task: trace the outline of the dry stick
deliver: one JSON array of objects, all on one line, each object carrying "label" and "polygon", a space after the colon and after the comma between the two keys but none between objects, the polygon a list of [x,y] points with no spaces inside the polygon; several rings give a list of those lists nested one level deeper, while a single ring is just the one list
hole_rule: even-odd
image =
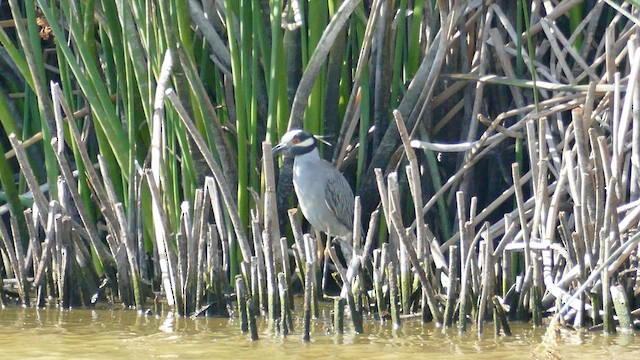
[{"label": "dry stick", "polygon": [[530,234],[528,229],[524,206],[524,196],[522,191],[522,187],[520,181],[520,172],[518,163],[512,163],[512,174],[515,188],[515,192],[517,204],[521,230],[523,234],[523,239],[525,246],[525,268],[529,269],[532,263],[531,257],[530,246]]},{"label": "dry stick", "polygon": [[[630,115],[633,98],[634,89],[638,80],[638,75],[640,72],[640,51],[636,51],[631,60],[630,58],[631,69],[628,77],[628,81],[619,125],[617,132],[613,134],[613,137],[617,139],[617,143],[614,149],[614,163],[611,165],[615,165],[617,170],[619,171],[622,165],[624,148],[626,144],[625,137],[626,136],[631,119]],[[619,177],[620,172],[614,171],[614,174]],[[625,198],[620,197],[621,201]]]},{"label": "dry stick", "polygon": [[[536,206],[535,206],[531,238],[538,239],[545,234],[544,228],[546,224],[545,220],[547,219],[549,211],[549,199],[547,182],[549,165],[547,143],[545,140],[546,136],[547,122],[546,117],[541,117],[538,123],[538,162],[534,165],[538,168],[537,173],[538,177],[536,180],[538,184],[535,189]],[[539,252],[536,252],[533,264],[533,284],[532,295],[530,300],[533,318],[534,326],[542,326],[542,309],[541,300],[543,292],[542,283],[542,260]],[[540,244],[540,239],[535,243]]]},{"label": "dry stick", "polygon": [[26,271],[25,264],[25,255],[23,249],[21,236],[18,223],[16,217],[12,216],[10,219],[10,225],[13,237],[13,250],[15,253],[15,261],[16,259],[15,267],[16,271],[15,276],[18,281],[20,292],[20,297],[23,303],[23,305],[28,307],[30,303],[27,278],[25,271]]},{"label": "dry stick", "polygon": [[342,3],[325,29],[308,63],[304,73],[300,81],[292,104],[288,127],[288,129],[296,128],[300,127],[308,100],[310,94],[316,79],[326,59],[337,36],[352,13],[356,8],[361,0],[347,0]]},{"label": "dry stick", "polygon": [[[446,143],[434,143],[422,140],[411,140],[411,147],[441,152],[463,152],[468,151],[473,155],[477,154],[482,148],[502,141],[508,138],[522,138],[522,134],[516,131],[524,125],[521,123],[517,123],[505,129],[500,123],[506,119],[505,112],[491,122],[479,113],[478,117],[479,121],[487,125],[487,128],[478,140],[450,144]],[[510,112],[511,116],[518,115],[518,113]],[[497,130],[498,134],[492,134]]]},{"label": "dry stick", "polygon": [[[617,242],[620,238],[618,227],[618,219],[616,209],[618,204],[618,200],[616,195],[617,177],[612,177],[607,187],[607,195],[604,213],[605,221],[602,230],[603,237],[600,238],[603,241],[602,260],[607,259],[610,253],[612,243]],[[605,267],[601,276],[602,286],[603,324],[605,333],[611,333],[615,332],[615,324],[613,321],[613,315],[611,306],[610,279],[610,275]]]},{"label": "dry stick", "polygon": [[[40,211],[42,212],[48,209],[48,202],[39,186],[30,164],[23,146],[17,138],[15,134],[11,133],[8,137],[15,153],[16,158],[18,161],[20,169],[33,196],[35,204]],[[43,217],[39,217],[41,226],[45,227],[46,225]]]},{"label": "dry stick", "polygon": [[265,141],[262,143],[263,163],[263,172],[262,170],[264,185],[264,223],[263,221],[264,230],[268,231],[272,239],[274,248],[273,252],[274,256],[274,260],[279,268],[284,262],[283,253],[287,248],[281,249],[280,238],[279,220],[277,212],[276,189],[276,185],[273,160],[272,148],[270,142]]},{"label": "dry stick", "polygon": [[[199,295],[197,290],[198,286],[199,276],[202,272],[200,252],[200,247],[204,242],[206,231],[206,226],[208,222],[210,208],[206,206],[208,202],[206,200],[207,196],[203,188],[196,189],[193,204],[193,219],[191,231],[192,233],[192,243],[188,245],[189,257],[189,266],[188,273],[191,280],[191,291],[195,296],[191,302],[194,310],[198,308],[197,304],[199,300]],[[250,294],[250,281],[246,280],[245,284]],[[247,266],[250,264],[250,259],[245,262]]]},{"label": "dry stick", "polygon": [[38,238],[38,232],[35,226],[35,221],[28,220],[32,217],[32,210],[29,208],[23,211],[23,215],[27,220],[26,222],[29,239],[29,243],[27,251],[26,258],[25,271],[31,270],[30,272],[35,275],[40,263],[42,255],[41,251],[42,251],[41,245]]},{"label": "dry stick", "polygon": [[478,337],[482,334],[484,326],[486,312],[489,308],[489,299],[493,296],[494,290],[494,268],[495,266],[493,256],[493,243],[489,233],[489,224],[486,223],[483,237],[485,243],[483,264],[482,279],[482,288],[479,306],[478,307],[477,317]]},{"label": "dry stick", "polygon": [[305,274],[306,274],[305,282],[304,295],[304,304],[303,327],[303,341],[306,342],[310,341],[310,336],[311,314],[312,310],[311,308],[313,287],[314,268],[312,262],[307,262]]},{"label": "dry stick", "polygon": [[350,310],[352,322],[356,333],[363,333],[362,323],[359,320],[361,316],[356,306],[355,298],[352,283],[352,279],[350,279],[349,272],[354,273],[353,268],[359,268],[359,259],[356,257],[353,258],[351,264],[349,265],[349,269],[345,270],[339,260],[334,246],[328,246],[327,251],[331,259],[335,263],[339,275],[343,283],[343,285],[340,297],[346,300]]},{"label": "dry stick", "polygon": [[[597,137],[597,130],[594,128],[590,128],[588,132],[589,134],[589,141],[592,149],[594,168],[593,174],[594,178],[595,206],[594,229],[602,229],[604,221],[605,195],[606,182],[604,180],[604,170],[608,165],[603,164]],[[594,249],[594,253],[598,255],[601,241],[596,241],[596,249]]]},{"label": "dry stick", "polygon": [[[76,124],[73,120],[73,114],[65,100],[59,85],[52,83],[51,88],[52,96],[54,100],[54,107],[56,118],[56,124],[61,132],[64,128],[62,121],[62,115],[60,112],[60,106],[65,110],[67,122],[69,129],[80,155],[91,184],[91,188],[94,192],[101,206],[103,207],[102,212],[108,224],[114,227],[114,236],[120,236],[120,224],[117,223],[112,205],[115,204],[114,199],[109,201],[99,176],[95,170]],[[58,139],[62,139],[58,145],[64,146],[64,137],[59,136]],[[107,174],[103,172],[103,178],[108,178]]]},{"label": "dry stick", "polygon": [[58,305],[62,308],[66,308],[68,304],[67,280],[69,257],[67,241],[71,236],[71,227],[67,216],[63,217],[57,218],[54,226],[56,234],[57,243],[56,244],[56,259],[57,269],[53,269],[57,276],[58,300]]},{"label": "dry stick", "polygon": [[494,335],[496,338],[500,336],[500,324],[499,320],[498,309],[494,306],[496,305],[492,303],[493,306],[492,307],[493,323],[494,327]]},{"label": "dry stick", "polygon": [[249,261],[252,255],[250,246],[244,232],[238,213],[237,205],[230,192],[229,187],[223,173],[205,142],[182,105],[180,100],[172,89],[168,89],[165,93],[180,116],[180,118],[199,149],[213,174],[218,186],[220,192],[233,226],[244,261]]},{"label": "dry stick", "polygon": [[566,77],[569,83],[573,84],[577,83],[573,75],[572,70],[567,63],[558,43],[557,38],[552,32],[556,30],[551,30],[549,23],[545,18],[540,19],[540,24],[550,44],[556,59],[560,66],[556,67],[556,73],[557,77],[561,77],[561,74],[559,74],[559,70],[562,69],[564,77]]},{"label": "dry stick", "polygon": [[144,303],[140,279],[140,273],[138,264],[136,258],[136,249],[133,243],[132,234],[129,234],[127,230],[128,228],[123,206],[122,203],[117,203],[115,207],[117,217],[120,224],[127,227],[121,227],[120,241],[124,244],[130,271],[131,272],[134,298],[136,309],[141,312],[144,304]]},{"label": "dry stick", "polygon": [[[184,315],[187,315],[193,311],[195,303],[190,295],[193,294],[192,287],[195,282],[193,277],[194,273],[194,265],[191,264],[195,259],[194,253],[197,240],[194,237],[193,225],[194,221],[191,217],[191,207],[188,201],[183,201],[181,205],[180,226],[180,233],[185,242],[182,252],[178,254],[184,262],[184,265],[182,281],[182,287],[181,287],[183,294],[182,298],[184,311]],[[198,192],[196,192],[197,206],[201,201],[202,193],[200,193],[200,199],[198,199]]]},{"label": "dry stick", "polygon": [[293,324],[291,317],[291,313],[289,304],[288,287],[286,278],[284,272],[279,272],[277,276],[278,287],[278,291],[280,303],[280,330],[282,335],[286,337],[289,333]]},{"label": "dry stick", "polygon": [[[29,138],[25,140],[22,141],[22,146],[26,149],[35,144],[41,141],[43,138],[42,132],[40,131]],[[15,150],[11,149],[5,153],[4,156],[6,160],[8,160],[14,157],[15,157]],[[47,184],[43,184],[47,186],[49,185]]]},{"label": "dry stick", "polygon": [[245,285],[243,280],[242,275],[236,275],[235,280],[235,284],[237,300],[238,311],[240,315],[241,329],[242,334],[248,332],[248,309],[246,305],[246,301],[247,299]]},{"label": "dry stick", "polygon": [[334,311],[333,324],[334,330],[336,334],[344,334],[344,313],[345,299],[341,297],[338,298],[334,299],[334,304],[333,313]]},{"label": "dry stick", "polygon": [[[428,201],[421,210],[420,214],[425,215],[428,210],[434,205],[441,196],[461,178],[463,174],[476,164],[482,157],[492,151],[495,147],[501,143],[500,141],[496,141],[485,148],[474,157],[470,159],[452,176],[446,182]],[[451,239],[441,246],[441,249],[444,253],[448,247],[457,240],[450,242],[453,239]],[[416,225],[415,222],[411,225],[410,229],[414,229]]]},{"label": "dry stick", "polygon": [[[303,238],[304,240],[307,263],[311,263],[314,273],[314,274],[311,278],[313,282],[312,287],[313,291],[312,296],[312,306],[313,316],[317,317],[319,313],[318,300],[320,293],[320,286],[317,285],[317,278],[316,274],[318,273],[318,261],[317,242],[308,234],[304,234]],[[305,281],[309,278],[308,274],[305,274]]]},{"label": "dry stick", "polygon": [[[617,149],[618,138],[617,133],[620,121],[620,113],[621,81],[619,72],[615,72],[613,76],[614,89],[613,96],[613,109],[609,111],[613,113],[611,115],[612,120],[611,129],[612,134],[611,139],[612,152],[610,164],[611,164],[611,172],[612,176],[619,177],[621,173],[617,164],[619,155]],[[617,190],[619,199],[621,194],[622,190],[618,188]]]},{"label": "dry stick", "polygon": [[[89,236],[89,241],[95,250],[99,260],[104,266],[108,267],[112,266],[113,261],[113,257],[108,254],[105,249],[103,244],[99,240],[99,236],[95,225],[90,217],[82,199],[79,194],[78,190],[68,163],[66,157],[58,152],[54,152],[58,161],[62,175],[66,182],[68,188],[77,210]],[[54,137],[51,145],[55,148],[58,140]]]},{"label": "dry stick", "polygon": [[[470,226],[474,227],[480,223],[485,219],[506,200],[511,199],[515,191],[515,186],[512,186],[506,190],[491,203],[475,216],[473,221]],[[501,219],[491,226],[491,233],[494,237],[502,234],[504,230],[504,219]],[[456,232],[453,236],[440,246],[440,249],[443,253],[447,251],[449,246],[459,241],[460,233]],[[530,171],[520,178],[520,184],[523,184],[529,181],[532,177],[532,172]],[[535,205],[535,198],[530,198],[525,203],[525,210],[529,209]],[[517,209],[506,215],[512,216],[516,214],[518,210]],[[556,186],[551,183],[550,188],[552,189]]]},{"label": "dry stick", "polygon": [[623,332],[633,332],[633,322],[630,309],[629,308],[630,303],[628,297],[624,288],[621,284],[618,284],[610,287],[611,296],[619,322],[620,327]]},{"label": "dry stick", "polygon": [[[538,181],[540,177],[538,164],[539,158],[538,159],[539,154],[536,150],[536,143],[535,125],[532,119],[525,120],[527,141],[526,142],[529,158],[530,164],[530,168],[533,174],[532,187],[532,191],[534,195],[538,193]],[[536,231],[532,227],[531,232]],[[538,206],[536,202],[536,209]]]},{"label": "dry stick", "polygon": [[531,285],[531,280],[533,276],[532,271],[533,272],[530,245],[530,234],[525,215],[524,202],[522,190],[520,183],[520,172],[518,163],[512,163],[512,175],[515,188],[516,199],[521,231],[523,235],[525,262],[525,279],[522,290],[520,293],[518,305],[518,312],[520,317],[522,317],[525,310],[523,300]]},{"label": "dry stick", "polygon": [[33,286],[36,288],[40,288],[39,291],[42,292],[42,287],[46,272],[45,274],[46,268],[50,261],[52,246],[55,240],[54,224],[54,217],[59,215],[56,210],[58,207],[56,201],[52,201],[48,213],[47,221],[45,229],[45,238],[44,245],[42,249],[42,255],[37,270],[34,269],[34,277]]},{"label": "dry stick", "polygon": [[347,147],[358,123],[359,116],[357,116],[360,100],[360,87],[363,74],[366,67],[369,61],[369,57],[375,26],[379,18],[378,14],[378,10],[382,1],[376,0],[371,4],[371,10],[370,14],[376,14],[368,17],[367,23],[360,50],[353,80],[352,89],[346,108],[338,138],[336,142],[332,161],[335,163],[337,168],[340,168],[346,153]]},{"label": "dry stick", "polygon": [[608,269],[610,275],[616,271],[621,262],[624,262],[640,242],[640,232],[637,232],[626,241],[614,252],[592,271],[589,276],[575,291],[571,296],[562,297],[564,304],[558,313],[554,317],[553,321],[557,321],[561,315],[566,313],[570,307],[577,307],[576,300],[582,293],[600,278],[603,269]]},{"label": "dry stick", "polygon": [[[220,198],[219,194],[218,187],[213,177],[207,176],[205,179],[204,189],[209,192],[209,196],[216,226],[218,234],[224,244],[228,244],[227,234],[225,224],[226,223],[224,213],[220,202]],[[260,236],[258,239],[262,238]]]},{"label": "dry stick", "polygon": [[210,57],[219,70],[223,72],[226,76],[231,77],[231,58],[229,49],[220,37],[214,28],[211,22],[207,17],[207,13],[203,9],[199,2],[194,0],[189,0],[188,3],[190,17],[198,27],[206,41],[208,42],[213,53],[212,53]]},{"label": "dry stick", "polygon": [[[460,240],[460,244],[459,246],[460,252],[461,268],[463,272],[467,270],[464,267],[466,258],[469,251],[470,240],[469,226],[472,226],[467,220],[467,214],[465,196],[461,190],[456,193],[456,209],[458,221],[458,232]],[[466,302],[466,299],[461,301]]]},{"label": "dry stick", "polygon": [[[552,196],[548,212],[543,241],[546,244],[550,245],[554,236],[554,232],[559,215],[560,201],[565,192],[565,188],[568,178],[567,164],[565,162],[560,171],[560,176],[558,180],[556,188]],[[542,251],[543,271],[543,279],[545,286],[549,289],[551,294],[555,296],[557,292],[553,290],[559,288],[554,285],[554,280],[552,276],[553,265],[552,254],[550,251]],[[572,243],[568,240],[568,244]]]},{"label": "dry stick", "polygon": [[[9,257],[9,264],[5,264],[5,268],[11,268],[17,281],[18,289],[18,293],[24,307],[25,306],[29,306],[29,294],[26,286],[27,284],[24,269],[21,269],[21,261],[18,259],[23,256],[22,254],[17,252],[14,246],[16,242],[15,236],[20,235],[13,231],[14,240],[13,238],[13,242],[3,221],[0,221],[0,237],[2,241],[0,244],[0,249]],[[11,216],[11,220],[15,219]]]},{"label": "dry stick", "polygon": [[[466,256],[462,265],[461,270],[461,282],[460,299],[458,325],[458,329],[461,334],[465,333],[467,328],[467,319],[466,302],[469,295],[469,287],[470,283],[469,279],[472,257],[473,252],[470,251]],[[474,249],[479,241],[480,236],[485,232],[484,227],[486,224],[486,222],[481,231],[477,233],[470,245],[468,249]]]},{"label": "dry stick", "polygon": [[162,283],[167,299],[167,305],[173,308],[176,303],[176,288],[177,284],[175,272],[174,262],[169,253],[170,249],[165,234],[170,234],[167,226],[166,217],[162,203],[161,195],[156,181],[156,177],[152,174],[152,170],[146,170],[145,175],[150,191],[152,197],[153,219],[155,236],[161,274]]},{"label": "dry stick", "polygon": [[[216,231],[214,231],[212,226],[210,226],[209,231],[211,242],[211,270],[213,282],[215,289],[215,297],[214,298],[218,306],[218,313],[222,316],[228,316],[228,312],[226,306],[226,289],[228,278],[226,275],[228,270],[228,261],[227,257],[228,251],[228,243],[220,238],[220,234]],[[219,246],[221,248],[222,254],[221,256]],[[222,262],[220,261],[222,257]]]},{"label": "dry stick", "polygon": [[[612,306],[610,289],[611,285],[611,280],[606,268],[603,268],[602,271],[601,281],[602,289],[601,288],[602,294],[603,322],[603,333],[608,334],[615,333],[615,325],[613,315],[613,311]],[[610,251],[610,240],[608,236],[606,236],[604,231],[601,233],[604,235],[603,254],[603,259],[608,258]],[[598,311],[595,308],[594,311]]]},{"label": "dry stick", "polygon": [[274,266],[272,242],[270,238],[270,234],[264,229],[262,232],[262,240],[264,253],[266,272],[267,286],[268,320],[273,321],[277,320],[277,312],[276,305],[277,307],[276,274]]},{"label": "dry stick", "polygon": [[371,213],[370,218],[368,229],[363,250],[361,256],[361,262],[364,268],[366,261],[371,259],[370,254],[374,245],[374,239],[377,234],[379,215],[379,209],[377,209]]},{"label": "dry stick", "polygon": [[[353,216],[352,239],[352,249],[351,258],[359,255],[362,251],[362,241],[363,231],[362,226],[361,203],[360,196],[356,196],[354,200],[354,212]],[[347,255],[346,258],[350,258]]]},{"label": "dry stick", "polygon": [[499,320],[504,332],[506,336],[511,336],[511,332],[506,312],[504,308],[500,302],[499,297],[495,294],[492,298],[492,299],[494,306],[497,311],[497,316]]},{"label": "dry stick", "polygon": [[256,255],[256,265],[258,273],[255,279],[258,283],[258,292],[252,295],[256,296],[260,299],[254,304],[259,306],[260,310],[264,313],[267,313],[268,309],[266,286],[266,267],[265,254],[262,242],[262,231],[257,213],[252,210],[252,216],[251,225],[253,241]]},{"label": "dry stick", "polygon": [[403,119],[401,114],[398,110],[394,110],[393,114],[403,145],[406,156],[410,164],[408,174],[410,174],[409,179],[410,190],[413,201],[415,214],[419,214],[416,217],[416,229],[418,242],[417,245],[417,254],[419,259],[422,259],[424,252],[423,248],[424,248],[427,241],[424,232],[424,220],[423,216],[420,216],[423,205],[422,196],[422,190],[420,182],[420,174],[418,161],[414,150],[411,145],[411,140]]},{"label": "dry stick", "polygon": [[[576,81],[571,70],[567,64],[565,59],[567,58],[565,54],[568,51],[573,58],[576,64],[580,66],[584,71],[590,77],[592,81],[600,81],[599,77],[594,72],[573,48],[557,27],[553,22],[543,18],[540,23],[545,33],[546,37],[549,41],[558,61],[570,83],[575,84]],[[566,46],[572,47],[571,49],[566,49]]]},{"label": "dry stick", "polygon": [[[303,260],[304,265],[308,259],[307,259],[305,251],[304,239],[301,225],[299,220],[297,216],[297,209],[289,209],[288,212],[289,219],[296,247],[300,256],[301,260]],[[304,269],[300,269],[301,272],[304,273]],[[302,276],[301,279],[305,279]]]},{"label": "dry stick", "polygon": [[404,245],[407,251],[407,255],[413,267],[427,296],[427,303],[434,319],[438,323],[442,323],[442,318],[436,301],[435,294],[431,284],[427,278],[425,270],[418,261],[417,256],[407,234],[410,230],[401,228],[400,213],[394,209],[391,213],[392,222],[394,226],[394,230],[398,233],[399,238]]},{"label": "dry stick", "polygon": [[640,82],[637,82],[633,97],[633,102],[632,106],[633,110],[632,114],[633,118],[631,126],[632,128],[631,155],[631,162],[630,195],[629,201],[634,201],[640,198]]},{"label": "dry stick", "polygon": [[290,291],[291,287],[291,274],[289,254],[288,248],[287,241],[286,237],[282,237],[280,240],[280,245],[279,247],[281,250],[282,266],[285,278],[285,283],[287,291],[288,300],[287,309],[291,309],[293,306],[293,293],[294,292]]},{"label": "dry stick", "polygon": [[513,258],[504,250],[504,246],[514,240],[514,237],[517,230],[516,224],[512,221],[508,215],[504,215],[505,223],[505,227],[508,227],[503,237],[500,241],[494,252],[493,256],[501,259],[502,284],[501,293],[505,298],[514,284],[513,271]]},{"label": "dry stick", "polygon": [[453,322],[453,317],[458,297],[458,289],[460,266],[458,255],[458,245],[452,245],[449,249],[449,267],[447,291],[446,294],[447,298],[443,320],[443,332],[452,326]]},{"label": "dry stick", "polygon": [[[511,78],[516,78],[516,74],[514,70],[511,62],[505,50],[505,45],[500,32],[497,28],[491,28],[489,32],[495,48],[498,59],[499,60],[506,77]],[[509,87],[513,97],[515,103],[518,108],[525,107],[525,101],[520,88],[518,87]]]},{"label": "dry stick", "polygon": [[176,291],[176,307],[177,313],[181,316],[187,316],[188,314],[186,307],[188,306],[186,278],[187,278],[187,237],[182,226],[181,228],[175,235],[177,266],[177,284],[178,291]]},{"label": "dry stick", "polygon": [[[250,337],[251,341],[255,341],[258,340],[258,333],[255,313],[253,311],[249,311],[248,314],[248,320],[250,333]],[[246,307],[247,309],[251,309],[255,307],[251,298],[250,298],[248,299],[247,300]]]},{"label": "dry stick", "polygon": [[294,238],[295,243],[292,247],[294,259],[296,263],[295,271],[298,273],[298,276],[304,287],[305,272],[304,272],[307,259],[305,250],[304,237],[301,227],[300,221],[296,215],[297,213],[297,209],[289,209],[288,214],[289,220]]},{"label": "dry stick", "polygon": [[388,257],[387,255],[388,243],[382,243],[381,249],[374,250],[373,263],[373,283],[375,295],[376,305],[380,319],[387,311],[387,301],[386,303],[383,287],[384,278],[387,267]]},{"label": "dry stick", "polygon": [[[209,236],[208,232],[210,209],[208,205],[210,203],[209,192],[203,189],[199,189],[202,193],[202,199],[199,204],[195,208],[199,214],[196,218],[196,227],[199,232],[199,236],[196,238],[197,242],[196,281],[195,308],[198,309],[202,306],[203,297],[205,285],[204,280],[204,276],[206,273],[206,265],[205,267],[207,241]],[[253,275],[252,277],[251,290],[251,294],[254,295],[253,282]]]},{"label": "dry stick", "polygon": [[592,168],[589,158],[588,145],[586,138],[587,134],[584,125],[583,109],[577,108],[572,111],[572,120],[575,130],[575,136],[578,164],[580,183],[580,197],[579,202],[581,205],[581,213],[575,215],[581,217],[582,235],[591,256],[595,255],[594,250],[595,246],[594,242],[595,236],[595,231],[593,227],[593,218],[590,214],[595,214],[595,200],[593,197],[593,186],[590,175]]},{"label": "dry stick", "polygon": [[167,242],[168,231],[165,223],[162,222],[166,219],[163,209],[162,195],[159,188],[163,188],[164,171],[163,162],[163,138],[164,96],[165,90],[169,82],[173,65],[170,50],[166,50],[158,79],[154,100],[154,108],[152,117],[151,132],[151,172],[147,172],[147,183],[156,188],[157,196],[152,196],[152,215],[155,241],[158,251],[163,286],[168,306],[172,308],[175,306],[175,296],[176,284],[171,280],[175,280],[169,258]]},{"label": "dry stick", "polygon": [[259,261],[257,256],[252,256],[250,265],[251,279],[251,298],[253,307],[250,308],[250,313],[254,315],[260,314],[261,311],[260,306],[260,294],[266,292],[261,289],[261,279],[260,279],[263,275],[258,271],[259,267],[258,263]]},{"label": "dry stick", "polygon": [[[398,244],[399,258],[399,264],[400,280],[399,285],[401,298],[402,310],[403,314],[410,314],[411,310],[411,298],[412,294],[413,274],[411,270],[411,264],[408,258],[408,251],[403,241]],[[388,184],[389,206],[392,213],[401,211],[399,186],[397,173],[394,172],[388,175]],[[401,217],[398,217],[398,228],[404,230],[404,226]],[[396,220],[391,217],[394,222]],[[399,232],[397,236],[401,236]]]},{"label": "dry stick", "polygon": [[388,268],[388,282],[389,292],[390,308],[392,323],[394,329],[399,329],[401,325],[400,310],[398,301],[397,272],[395,263],[393,261],[389,261],[387,266]]}]

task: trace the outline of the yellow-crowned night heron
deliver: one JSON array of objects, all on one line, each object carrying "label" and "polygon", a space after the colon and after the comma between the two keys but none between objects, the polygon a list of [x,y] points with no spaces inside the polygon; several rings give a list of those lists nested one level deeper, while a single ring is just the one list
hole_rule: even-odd
[{"label": "yellow-crowned night heron", "polygon": [[310,224],[316,229],[326,233],[328,237],[333,236],[338,237],[341,250],[348,264],[352,256],[352,237],[354,202],[354,195],[346,179],[331,163],[321,158],[317,148],[317,139],[311,134],[305,131],[297,129],[288,131],[282,138],[280,143],[272,149],[275,156],[280,153],[294,157],[293,172],[293,182],[299,205],[303,214]]}]

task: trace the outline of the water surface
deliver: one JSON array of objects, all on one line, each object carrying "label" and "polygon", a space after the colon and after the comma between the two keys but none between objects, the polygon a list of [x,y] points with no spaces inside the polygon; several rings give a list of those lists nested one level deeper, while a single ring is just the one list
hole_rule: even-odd
[{"label": "water surface", "polygon": [[[349,327],[344,335],[331,334],[329,321],[315,320],[310,344],[301,342],[301,322],[296,323],[296,330],[286,338],[274,333],[267,322],[259,322],[260,340],[251,343],[247,334],[241,334],[237,319],[215,318],[188,319],[169,316],[144,316],[130,310],[92,310],[26,309],[14,307],[0,310],[0,359],[38,358],[45,359],[202,359],[206,358],[261,359],[362,359],[412,359],[417,358],[440,359],[516,359],[531,358],[536,352],[546,329],[535,329],[529,324],[512,324],[513,336],[494,337],[492,324],[488,325],[485,335],[480,340],[472,329],[466,336],[460,336],[454,328],[445,334],[431,323],[423,324],[418,320],[404,320],[401,330],[393,330],[391,324],[377,322],[371,319],[365,320],[365,334],[355,335]],[[561,358],[586,360],[613,357],[617,359],[637,359],[640,355],[640,340],[638,334],[619,334],[606,336],[599,332],[579,332],[562,330],[560,342],[556,348]]]}]

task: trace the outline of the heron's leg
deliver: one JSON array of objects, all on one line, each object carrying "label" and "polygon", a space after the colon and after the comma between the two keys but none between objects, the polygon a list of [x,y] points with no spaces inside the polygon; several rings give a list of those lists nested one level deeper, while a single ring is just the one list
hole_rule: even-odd
[{"label": "heron's leg", "polygon": [[[322,239],[322,235],[320,231],[314,229],[315,231],[315,236],[317,247],[317,254],[318,264],[323,261],[324,257],[325,259],[326,248],[329,248],[327,244],[326,247]],[[329,242],[330,237],[327,233],[327,242]]]},{"label": "heron's leg", "polygon": [[323,267],[322,272],[323,270],[322,277],[322,290],[325,295],[328,282],[329,276],[329,259],[330,257],[328,251],[331,245],[331,239],[330,234],[327,234],[327,240],[325,248],[324,246],[323,257]]}]

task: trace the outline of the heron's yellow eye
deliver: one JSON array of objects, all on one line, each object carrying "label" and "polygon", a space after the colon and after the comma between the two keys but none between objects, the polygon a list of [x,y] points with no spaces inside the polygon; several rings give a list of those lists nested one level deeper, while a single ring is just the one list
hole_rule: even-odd
[{"label": "heron's yellow eye", "polygon": [[296,138],[292,139],[291,143],[295,145],[296,144],[300,143],[300,139]]}]

